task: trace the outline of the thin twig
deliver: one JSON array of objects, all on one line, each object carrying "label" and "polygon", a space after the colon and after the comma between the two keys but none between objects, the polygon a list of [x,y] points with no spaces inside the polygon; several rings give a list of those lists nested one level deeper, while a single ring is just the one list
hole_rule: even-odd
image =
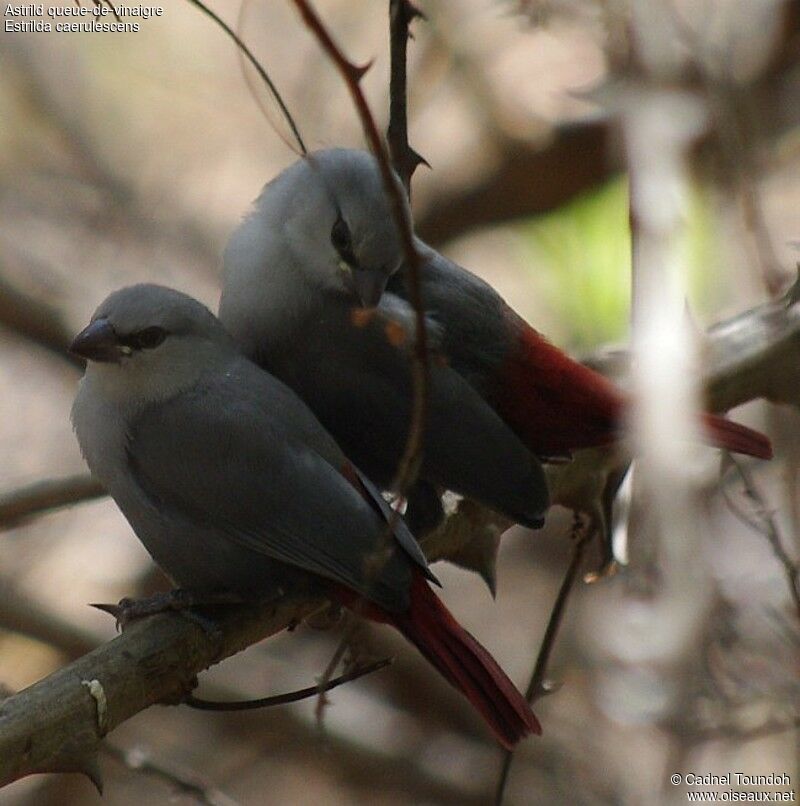
[{"label": "thin twig", "polygon": [[392,658],[386,658],[375,662],[359,667],[336,678],[327,680],[322,686],[316,685],[292,692],[256,699],[225,702],[207,700],[190,695],[186,698],[185,703],[191,707],[199,710],[214,711],[240,711],[262,709],[297,702],[329,691],[341,685],[372,673],[384,668],[392,663]]},{"label": "thin twig", "polygon": [[764,498],[747,468],[738,460],[731,455],[730,459],[742,480],[746,494],[753,504],[760,521],[760,525],[733,506],[731,510],[754,529],[765,537],[770,545],[775,556],[783,568],[795,608],[800,616],[800,571],[795,561],[789,556],[784,547],[782,538],[773,513],[768,508],[765,503]]},{"label": "thin twig", "polygon": [[409,435],[393,486],[402,496],[415,480],[421,455],[427,404],[428,374],[428,346],[420,279],[421,259],[414,242],[414,237],[410,213],[401,187],[396,183],[386,146],[380,135],[359,82],[371,65],[359,66],[349,61],[337,45],[307,0],[292,0],[303,20],[343,77],[357,111],[367,140],[380,168],[385,192],[391,204],[392,215],[396,223],[405,260],[409,299],[416,315],[415,340],[413,362],[414,397]]},{"label": "thin twig", "polygon": [[42,480],[6,493],[0,493],[0,531],[17,526],[29,519],[55,509],[102,497],[107,494],[99,482],[90,475],[85,473],[62,478]]},{"label": "thin twig", "polygon": [[[563,620],[568,600],[578,577],[585,549],[591,541],[592,531],[587,529],[576,539],[571,560],[565,574],[556,599],[553,606],[525,696],[529,703],[533,704],[536,700],[548,693],[544,680],[560,626]],[[504,753],[494,801],[497,806],[501,806],[515,752],[507,749]],[[581,520],[577,518],[573,527],[573,534],[577,534]]]},{"label": "thin twig", "polygon": [[188,795],[205,806],[237,806],[237,802],[208,783],[195,773],[179,770],[154,760],[152,756],[139,748],[125,749],[106,741],[102,746],[103,751],[131,771],[142,773],[166,782],[174,789],[176,794]]},{"label": "thin twig", "polygon": [[[9,329],[44,348],[74,369],[82,370],[84,364],[83,360],[69,353],[68,348],[72,337],[63,319],[62,312],[55,307],[26,293],[17,287],[4,275],[0,273],[0,325]],[[3,263],[22,262],[23,258],[4,248],[1,257]],[[24,271],[27,266],[21,266],[19,271]]]},{"label": "thin twig", "polygon": [[408,134],[407,105],[407,44],[410,36],[409,27],[414,18],[425,16],[408,0],[390,0],[389,6],[390,26],[390,116],[387,134],[389,149],[394,167],[404,185],[409,201],[411,196],[411,179],[416,168],[421,164],[429,164],[409,145]]},{"label": "thin twig", "polygon": [[188,2],[195,6],[215,22],[231,39],[236,45],[240,53],[244,55],[259,75],[278,105],[291,130],[293,136],[302,154],[306,155],[307,149],[295,121],[277,88],[264,68],[234,30],[226,23],[212,10],[199,0],[188,0]]},{"label": "thin twig", "polygon": [[[428,356],[427,333],[421,287],[421,260],[415,244],[409,208],[402,188],[395,180],[388,152],[359,83],[371,64],[360,66],[351,62],[336,44],[311,5],[305,0],[292,0],[302,19],[342,76],[357,112],[367,141],[380,169],[384,188],[398,232],[405,261],[409,299],[415,314],[415,340],[412,364],[413,391],[412,412],[408,438],[392,486],[403,497],[416,479],[422,454],[424,429],[427,409],[428,371]],[[400,517],[399,511],[395,510],[389,519],[382,543],[376,550],[373,573],[377,574],[388,556],[380,548],[391,539]],[[342,656],[353,628],[351,626],[342,639],[320,682],[320,688],[326,683]],[[351,609],[355,616],[359,615],[363,604],[359,602]],[[325,698],[320,697],[317,714],[320,719]]]}]

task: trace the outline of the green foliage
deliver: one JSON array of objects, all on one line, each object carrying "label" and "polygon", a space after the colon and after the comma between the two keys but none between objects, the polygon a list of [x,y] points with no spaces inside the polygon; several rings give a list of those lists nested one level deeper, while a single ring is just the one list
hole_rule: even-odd
[{"label": "green foliage", "polygon": [[[561,338],[570,348],[585,351],[604,343],[625,341],[629,331],[631,244],[628,211],[628,186],[626,177],[611,180],[595,192],[581,196],[558,210],[525,223],[523,227],[524,259],[538,274],[535,280],[547,306],[556,312],[564,328]],[[708,197],[701,190],[692,190],[687,207],[687,233],[684,248],[687,265],[691,307],[703,309],[711,293],[712,221]]]}]

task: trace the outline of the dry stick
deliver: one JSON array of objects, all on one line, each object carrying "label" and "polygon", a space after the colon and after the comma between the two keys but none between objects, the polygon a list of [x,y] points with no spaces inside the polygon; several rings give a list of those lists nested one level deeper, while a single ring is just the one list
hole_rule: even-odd
[{"label": "dry stick", "polygon": [[800,571],[797,565],[788,554],[785,549],[774,515],[768,510],[763,497],[749,471],[739,460],[731,456],[730,460],[736,469],[743,482],[746,494],[753,504],[760,519],[758,523],[744,514],[727,498],[730,510],[752,528],[764,536],[770,545],[775,556],[783,568],[795,608],[800,616]]},{"label": "dry stick", "polygon": [[340,676],[329,680],[321,686],[319,684],[292,692],[255,699],[231,701],[211,701],[191,695],[187,696],[184,703],[199,710],[229,712],[262,709],[296,702],[325,693],[341,685],[380,670],[393,663],[391,658],[386,658],[375,662],[362,666]]},{"label": "dry stick", "polygon": [[267,72],[233,29],[226,23],[212,10],[199,0],[187,0],[214,21],[233,41],[239,50],[247,59],[267,86],[271,94],[277,103],[291,130],[293,136],[303,154],[307,154],[307,149],[294,120],[283,99]]},{"label": "dry stick", "polygon": [[343,77],[359,116],[365,136],[380,168],[385,192],[391,204],[391,209],[399,234],[406,265],[409,298],[416,315],[413,370],[414,396],[410,432],[398,469],[397,476],[392,486],[403,494],[414,481],[422,449],[422,442],[427,404],[428,372],[428,357],[427,336],[420,280],[421,260],[415,245],[410,215],[402,190],[395,181],[389,157],[359,83],[370,65],[358,66],[348,60],[333,40],[318,16],[306,0],[292,0],[303,20]]},{"label": "dry stick", "polygon": [[303,618],[323,604],[318,600],[290,596],[264,607],[226,608],[215,620],[216,631],[213,637],[181,614],[165,613],[132,624],[123,634],[19,693],[0,702],[0,786],[34,772],[81,771],[99,785],[96,751],[103,737],[126,719],[156,703],[180,703],[195,684],[198,672]]},{"label": "dry stick", "polygon": [[[6,327],[47,350],[61,360],[67,362],[73,369],[82,370],[84,361],[68,352],[71,335],[62,317],[62,313],[55,307],[22,291],[0,273],[0,326]],[[3,264],[20,258],[4,250],[1,257]]]},{"label": "dry stick", "polygon": [[[526,698],[531,704],[548,692],[544,680],[557,635],[565,614],[567,603],[575,582],[578,577],[585,548],[591,542],[592,532],[589,528],[576,540],[573,550],[573,554],[552,609],[530,681],[526,690]],[[494,801],[496,806],[501,806],[514,756],[514,750],[505,750]],[[577,517],[573,529],[573,535],[577,532],[580,521]]]},{"label": "dry stick", "polygon": [[[385,193],[390,202],[391,210],[398,232],[405,261],[409,298],[415,313],[415,339],[412,366],[414,396],[409,434],[392,486],[402,497],[414,482],[419,468],[427,406],[428,372],[428,357],[427,334],[420,279],[421,267],[420,257],[415,245],[410,213],[401,187],[396,183],[388,153],[359,83],[371,64],[359,66],[349,61],[334,41],[317,14],[306,0],[292,0],[304,22],[343,77],[360,120],[367,141],[380,169]],[[339,661],[355,628],[355,620],[349,626],[321,681],[321,685],[328,678]],[[386,540],[390,540],[400,515],[396,509],[387,525]],[[375,574],[380,570],[380,564],[375,562]],[[320,698],[319,715],[324,701]],[[375,558],[380,560],[380,547]],[[359,607],[353,611],[358,615]]]},{"label": "dry stick", "polygon": [[389,6],[390,24],[390,116],[387,134],[389,149],[394,167],[404,185],[409,201],[411,194],[411,179],[416,168],[421,164],[429,165],[409,144],[407,116],[407,44],[410,36],[409,25],[416,18],[425,16],[408,0],[390,0]]},{"label": "dry stick", "polygon": [[238,806],[237,802],[191,772],[177,770],[155,761],[150,755],[139,749],[128,750],[106,742],[102,747],[105,753],[131,771],[142,773],[161,780],[171,785],[176,793],[190,796],[205,806]]}]

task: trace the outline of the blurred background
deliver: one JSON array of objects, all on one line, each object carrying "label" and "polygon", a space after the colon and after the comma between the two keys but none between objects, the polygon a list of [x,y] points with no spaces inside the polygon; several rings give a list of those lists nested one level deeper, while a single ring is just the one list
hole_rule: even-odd
[{"label": "blurred background", "polygon": [[[626,135],[615,123],[632,113],[627,90],[693,92],[708,120],[685,154],[688,180],[683,238],[690,317],[698,331],[765,302],[790,283],[796,260],[800,201],[800,18],[797,3],[757,0],[652,3],[605,0],[419,0],[428,20],[415,22],[409,53],[410,143],[430,162],[413,179],[414,215],[421,236],[492,283],[529,322],[575,356],[629,340],[631,270]],[[231,42],[189,3],[169,2],[162,17],[142,21],[133,34],[0,33],[0,493],[84,471],[68,418],[80,371],[63,349],[108,292],[133,282],[154,281],[184,290],[216,309],[221,254],[226,238],[266,181],[297,158],[276,133],[268,100],[249,89]],[[663,783],[670,772],[785,772],[798,782],[798,617],[783,568],[763,534],[736,519],[719,490],[720,463],[710,451],[704,487],[704,623],[676,689],[660,666],[637,657],[636,634],[610,661],[597,620],[608,579],[576,586],[549,670],[557,690],[536,705],[545,735],[519,747],[507,785],[508,804],[685,802],[685,790]],[[365,629],[366,646],[398,658],[392,668],[334,691],[321,728],[315,722],[313,701],[252,714],[206,714],[180,708],[151,708],[114,731],[108,742],[129,755],[103,754],[107,805],[144,803],[490,803],[502,756],[465,703],[389,630]],[[0,683],[17,691],[115,634],[111,619],[86,606],[155,590],[165,584],[113,503],[101,498],[29,520],[0,523]],[[440,563],[444,600],[520,686],[526,686],[561,578],[571,556],[569,512],[555,507],[542,533],[513,528],[501,541],[496,602],[477,576]],[[237,2],[210,4],[238,29],[279,86],[310,147],[364,144],[343,83],[287,3],[251,0],[240,13]],[[238,655],[201,677],[201,696],[258,697],[311,685],[328,663],[340,633],[303,626]],[[736,419],[769,432],[776,446],[776,461],[749,469],[791,558],[800,550],[800,441],[796,409],[755,402],[734,412]],[[382,129],[388,110],[388,4],[319,0],[316,7],[352,60],[375,61],[363,85]],[[0,804],[88,804],[102,801],[80,776],[36,776],[0,791]],[[747,505],[741,486],[729,481],[726,496]],[[200,782],[202,791],[181,791],[180,781]],[[134,769],[149,759],[161,772]]]}]

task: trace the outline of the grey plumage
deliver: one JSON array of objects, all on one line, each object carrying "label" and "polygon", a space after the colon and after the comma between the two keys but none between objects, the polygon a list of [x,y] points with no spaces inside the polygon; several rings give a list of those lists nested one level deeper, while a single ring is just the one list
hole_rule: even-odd
[{"label": "grey plumage", "polygon": [[[394,272],[402,264],[402,254],[372,156],[363,152],[337,149],[315,153],[309,162],[302,159],[266,186],[251,212],[231,238],[225,252],[225,277],[219,313],[221,320],[251,358],[295,389],[347,453],[377,483],[386,487],[394,477],[407,438],[413,394],[409,346],[413,337],[413,310],[398,294],[384,293],[372,319],[353,317],[357,301],[348,287],[337,280],[334,226],[340,211],[346,211],[348,227],[355,233],[372,232],[369,248],[362,250],[362,241],[353,237],[354,263],[364,266],[375,264],[374,250],[381,245],[380,261]],[[530,526],[539,526],[548,504],[547,484],[540,464],[476,389],[470,367],[452,367],[435,354],[431,362],[428,415],[421,472],[423,482],[467,495]],[[481,317],[500,315],[500,311],[485,311],[475,299],[475,322],[465,323],[463,338],[480,338],[466,326],[480,324]],[[433,347],[453,334],[441,333],[435,318],[429,321]],[[486,345],[485,354],[501,350],[504,345]],[[428,259],[433,251],[420,244]]]},{"label": "grey plumage", "polygon": [[89,466],[115,500],[152,556],[178,585],[199,592],[224,592],[262,599],[297,583],[320,580],[332,599],[374,620],[394,625],[481,714],[499,741],[509,749],[524,736],[541,730],[530,706],[486,650],[456,622],[426,582],[434,579],[417,544],[400,519],[390,536],[387,527],[388,508],[375,488],[351,466],[335,442],[293,392],[243,357],[215,318],[198,302],[172,290],[146,285],[118,291],[101,306],[89,326],[76,337],[71,349],[90,360],[72,411],[76,433]]},{"label": "grey plumage", "polygon": [[413,563],[426,570],[424,556],[400,520],[396,534],[404,550],[393,549],[375,579],[363,562],[382,548],[387,526],[377,504],[362,496],[342,473],[348,464],[343,452],[293,392],[244,358],[210,312],[190,297],[156,286],[136,286],[116,293],[98,309],[93,321],[108,321],[121,343],[150,328],[162,328],[168,336],[157,348],[136,350],[115,362],[90,362],[73,407],[72,418],[81,449],[92,471],[110,492],[153,558],[182,587],[231,590],[262,595],[307,571],[350,587],[391,611],[407,609]]}]

